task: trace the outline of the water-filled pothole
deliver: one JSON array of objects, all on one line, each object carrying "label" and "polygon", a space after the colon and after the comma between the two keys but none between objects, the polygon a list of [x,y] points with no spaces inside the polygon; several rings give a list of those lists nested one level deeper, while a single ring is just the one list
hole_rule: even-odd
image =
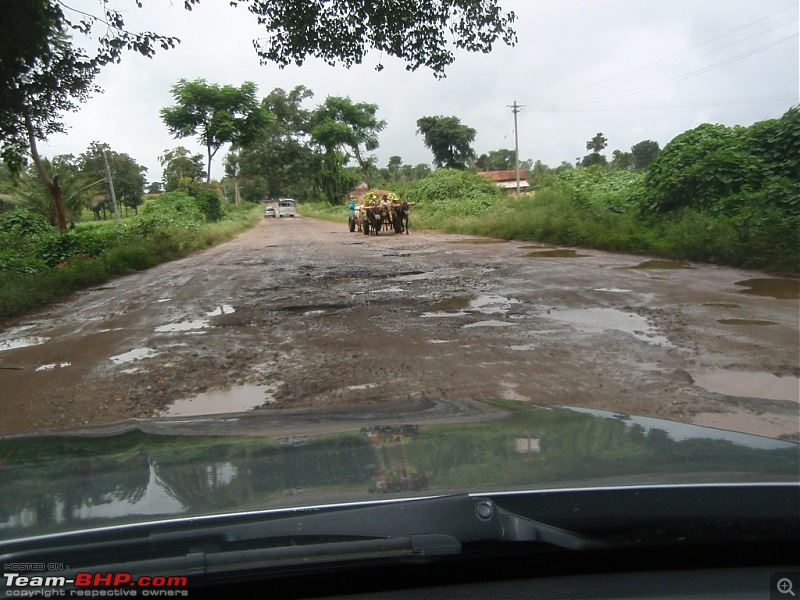
[{"label": "water-filled pothole", "polygon": [[731,319],[718,319],[717,322],[721,324],[727,325],[740,326],[760,326],[777,325],[778,323],[773,321],[752,319],[740,319],[735,318]]},{"label": "water-filled pothole", "polygon": [[760,398],[776,400],[788,400],[800,403],[800,379],[792,376],[785,376],[779,377],[770,373],[716,369],[691,374],[695,385],[711,392],[730,396]]},{"label": "water-filled pothole", "polygon": [[21,337],[11,339],[0,340],[0,351],[16,349],[43,344],[47,342],[50,338],[38,336],[25,336]]},{"label": "water-filled pothole", "polygon": [[275,402],[276,385],[243,385],[220,390],[209,391],[192,398],[176,401],[163,412],[161,416],[178,417],[195,416],[244,412],[254,409],[266,403]]},{"label": "water-filled pothole", "polygon": [[580,254],[576,250],[565,249],[557,249],[553,250],[547,250],[531,252],[524,255],[525,257],[534,258],[574,258],[587,257],[590,255]]},{"label": "water-filled pothole", "polygon": [[745,294],[778,299],[796,299],[800,298],[800,280],[792,279],[768,278],[757,278],[736,282],[735,285],[748,288],[739,292]]},{"label": "water-filled pothole", "polygon": [[148,347],[143,347],[141,348],[137,348],[115,356],[110,357],[111,362],[118,364],[124,364],[126,363],[153,357],[162,353]]},{"label": "water-filled pothole", "polygon": [[496,244],[507,243],[507,240],[489,239],[467,239],[463,240],[453,240],[446,243],[452,244],[475,245]]},{"label": "water-filled pothole", "polygon": [[674,269],[691,269],[695,268],[685,261],[680,261],[660,260],[656,259],[646,261],[634,266],[626,267],[624,268],[633,269],[665,269],[669,270]]},{"label": "water-filled pothole", "polygon": [[311,314],[323,314],[348,308],[352,305],[345,303],[319,303],[321,304],[297,305],[291,305],[278,308],[279,311],[302,315]]},{"label": "water-filled pothole", "polygon": [[652,344],[670,346],[671,344],[666,337],[658,333],[655,327],[644,317],[637,314],[609,308],[589,308],[585,309],[569,309],[552,311],[546,318],[581,326],[595,331],[616,330],[631,334],[638,339]]}]

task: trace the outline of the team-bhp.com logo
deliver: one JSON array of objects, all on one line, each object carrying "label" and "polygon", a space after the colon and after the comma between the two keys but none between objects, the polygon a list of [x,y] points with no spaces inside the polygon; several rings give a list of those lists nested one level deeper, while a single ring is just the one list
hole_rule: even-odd
[{"label": "team-bhp.com logo", "polygon": [[77,572],[71,577],[52,575],[43,575],[27,572],[3,572],[3,596],[9,598],[100,597],[183,597],[189,595],[187,588],[188,582],[186,576],[136,576],[127,572],[111,572],[107,573]]}]

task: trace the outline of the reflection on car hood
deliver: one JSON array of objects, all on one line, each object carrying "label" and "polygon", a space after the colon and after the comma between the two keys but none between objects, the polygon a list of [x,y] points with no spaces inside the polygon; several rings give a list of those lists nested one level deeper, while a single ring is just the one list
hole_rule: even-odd
[{"label": "reflection on car hood", "polygon": [[514,402],[477,402],[427,399],[380,411],[260,411],[234,416],[139,420],[80,430],[11,437],[0,440],[0,539],[162,518],[463,492],[491,492],[526,489],[686,483],[769,481],[796,481],[800,466],[799,446],[795,443],[660,420],[572,408],[540,408]]}]

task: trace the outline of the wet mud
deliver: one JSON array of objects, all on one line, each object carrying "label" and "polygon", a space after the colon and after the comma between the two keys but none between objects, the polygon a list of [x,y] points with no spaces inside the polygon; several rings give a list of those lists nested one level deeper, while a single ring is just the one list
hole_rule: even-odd
[{"label": "wet mud", "polygon": [[[212,414],[234,415],[241,424],[249,415],[262,421],[278,410],[308,415],[339,410],[358,416],[402,403],[507,399],[543,406],[564,405],[706,424],[788,439],[800,438],[800,403],[783,391],[799,387],[797,281],[761,273],[669,261],[666,267],[630,255],[533,246],[540,252],[558,252],[557,260],[531,260],[517,244],[412,230],[412,235],[362,236],[326,223],[300,217],[289,220],[268,220],[222,246],[80,293],[29,316],[0,324],[0,434],[91,426],[130,418],[173,417],[178,428],[183,419]],[[309,428],[322,425],[309,416]]]}]

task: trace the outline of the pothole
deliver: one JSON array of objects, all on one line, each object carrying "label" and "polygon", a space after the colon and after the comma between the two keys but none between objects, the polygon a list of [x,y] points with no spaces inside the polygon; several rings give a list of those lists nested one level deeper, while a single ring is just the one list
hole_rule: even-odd
[{"label": "pothole", "polygon": [[148,347],[144,347],[140,348],[137,348],[121,354],[110,357],[110,361],[116,364],[123,364],[156,356],[162,353]]},{"label": "pothole", "polygon": [[633,335],[637,339],[656,345],[672,346],[672,345],[664,335],[659,334],[655,328],[646,318],[636,314],[609,308],[589,308],[587,309],[576,309],[556,310],[547,315],[547,318],[580,326],[594,331],[617,330]]},{"label": "pothole", "polygon": [[800,280],[790,279],[768,278],[757,278],[736,282],[735,285],[748,288],[744,290],[739,291],[743,294],[752,295],[777,299],[796,299],[800,298]]},{"label": "pothole", "polygon": [[245,412],[256,408],[264,404],[274,402],[277,384],[270,385],[244,385],[206,392],[192,398],[176,401],[164,410],[161,416],[172,417],[180,417]]},{"label": "pothole", "polygon": [[623,268],[632,269],[664,269],[668,270],[681,269],[691,269],[695,268],[685,261],[680,261],[660,260],[656,259],[645,261],[637,265]]},{"label": "pothole", "polygon": [[792,376],[785,376],[781,377],[765,372],[751,372],[721,369],[691,373],[695,385],[711,392],[731,396],[793,401],[800,403],[800,379]]},{"label": "pothole", "polygon": [[557,249],[553,250],[547,250],[531,252],[524,255],[524,257],[533,258],[576,258],[587,257],[590,255],[580,254],[576,250],[565,249]]}]

